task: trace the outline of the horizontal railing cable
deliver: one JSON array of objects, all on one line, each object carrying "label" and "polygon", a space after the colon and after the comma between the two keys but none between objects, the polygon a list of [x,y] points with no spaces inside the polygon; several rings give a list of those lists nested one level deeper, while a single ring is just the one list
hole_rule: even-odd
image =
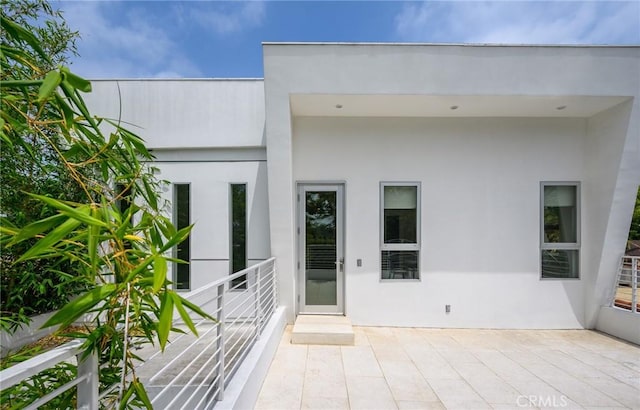
[{"label": "horizontal railing cable", "polygon": [[[265,326],[277,308],[277,298],[275,258],[271,258],[248,268],[214,281],[186,295],[186,299],[199,306],[216,321],[205,318],[193,319],[198,335],[186,332],[171,339],[164,351],[147,351],[148,355],[141,364],[136,367],[136,373],[147,389],[152,403],[158,408],[206,409],[214,407],[216,401],[223,398],[225,388],[259,338]],[[92,354],[82,359],[82,340],[75,340],[62,346],[1,371],[2,388],[6,389],[16,385],[43,371],[75,357],[78,364],[78,373],[76,378],[52,390],[28,405],[25,409],[36,409],[73,387],[78,388],[77,403],[78,408],[96,409],[99,401],[117,389],[117,385],[111,385],[101,392],[98,391],[99,366],[97,356]],[[186,324],[178,320],[176,326],[186,328]],[[158,371],[152,369],[160,364]],[[169,392],[171,397],[164,400]]]}]

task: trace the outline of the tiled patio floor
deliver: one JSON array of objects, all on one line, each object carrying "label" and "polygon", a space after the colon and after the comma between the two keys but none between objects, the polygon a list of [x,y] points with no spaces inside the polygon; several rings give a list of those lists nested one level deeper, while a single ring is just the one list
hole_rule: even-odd
[{"label": "tiled patio floor", "polygon": [[640,348],[596,332],[583,330],[459,330],[400,328],[355,327],[355,346],[291,345],[289,327],[285,332],[262,388],[256,405],[256,409],[472,409],[524,409],[547,408],[580,409],[640,409]]}]

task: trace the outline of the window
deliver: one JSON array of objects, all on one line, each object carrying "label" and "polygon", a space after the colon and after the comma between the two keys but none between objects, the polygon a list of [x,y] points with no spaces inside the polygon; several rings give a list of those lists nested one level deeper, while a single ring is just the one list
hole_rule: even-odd
[{"label": "window", "polygon": [[420,219],[420,183],[381,183],[381,279],[419,279]]},{"label": "window", "polygon": [[[246,201],[246,184],[231,184],[230,189],[231,197],[230,234],[230,249],[231,273],[235,273],[245,269],[247,267],[246,250]],[[237,289],[246,289],[247,285],[247,281],[246,274],[233,280],[230,287]]]},{"label": "window", "polygon": [[[174,276],[173,280],[175,289],[182,290],[190,290],[190,235],[181,243],[175,248],[175,256],[179,259],[188,263],[176,263],[174,266]],[[178,230],[182,229],[190,225],[190,184],[174,184],[174,196],[173,200],[174,208],[174,224]]]},{"label": "window", "polygon": [[[133,197],[131,187],[131,185],[120,184],[116,184],[115,193],[119,198],[116,203],[121,215],[122,219],[125,220],[128,212],[131,207]],[[132,249],[132,245],[130,241],[124,241],[124,249]],[[130,227],[133,225],[131,219],[130,219],[128,223]]]},{"label": "window", "polygon": [[542,279],[561,278],[570,278],[575,279],[579,278],[580,223],[580,183],[556,183],[542,182],[541,187],[541,275]]},{"label": "window", "polygon": [[118,183],[120,184],[116,184],[115,193],[119,198],[117,201],[118,208],[123,216],[124,216],[131,206],[132,196],[131,187],[132,186]]}]

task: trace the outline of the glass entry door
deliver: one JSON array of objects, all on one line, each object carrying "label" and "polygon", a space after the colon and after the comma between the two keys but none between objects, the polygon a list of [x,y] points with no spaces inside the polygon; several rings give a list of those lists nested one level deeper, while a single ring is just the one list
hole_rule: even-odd
[{"label": "glass entry door", "polygon": [[343,235],[343,201],[344,189],[342,185],[306,184],[298,186],[298,257],[299,309],[300,313],[343,313],[344,298],[343,289],[344,268]]}]

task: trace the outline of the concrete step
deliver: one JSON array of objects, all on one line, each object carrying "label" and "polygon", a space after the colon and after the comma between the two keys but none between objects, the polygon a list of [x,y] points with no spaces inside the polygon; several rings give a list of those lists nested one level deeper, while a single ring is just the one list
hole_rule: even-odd
[{"label": "concrete step", "polygon": [[355,336],[350,320],[346,316],[323,315],[298,315],[292,331],[291,342],[293,344],[342,345],[353,345]]}]

